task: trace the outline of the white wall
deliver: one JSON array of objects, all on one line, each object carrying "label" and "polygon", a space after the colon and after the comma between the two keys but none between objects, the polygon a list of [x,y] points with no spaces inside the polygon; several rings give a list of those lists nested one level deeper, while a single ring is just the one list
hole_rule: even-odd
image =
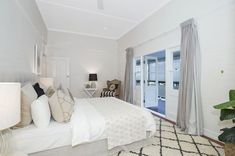
[{"label": "white wall", "polygon": [[117,78],[117,42],[114,40],[105,39],[93,37],[84,36],[75,34],[64,33],[60,32],[48,31],[48,40],[47,53],[48,57],[68,57],[70,60],[70,78],[71,90],[74,95],[78,97],[85,97],[84,90],[83,92],[84,83],[88,81],[88,73],[98,73],[98,79],[97,86],[99,89],[95,96],[99,96],[102,88],[106,87],[106,81],[111,80]]},{"label": "white wall", "polygon": [[[233,0],[172,0],[170,3],[155,13],[153,15],[124,36],[118,41],[119,59],[120,60],[119,64],[120,68],[119,71],[120,79],[124,79],[125,63],[125,49],[128,47],[137,45],[143,42],[158,36],[158,37],[135,48],[135,55],[138,56],[151,53],[160,50],[169,48],[180,44],[180,31],[179,24],[190,18],[195,17],[198,22],[199,30],[199,36],[201,45],[202,57],[202,99],[205,128],[205,135],[216,138],[219,133],[219,129],[226,123],[219,122],[219,112],[213,109],[213,105],[223,102],[228,100],[228,91],[235,88],[235,51],[235,1]],[[167,108],[175,111],[170,118],[176,120],[176,113],[177,109],[176,104],[177,101],[168,101],[167,105],[172,108]],[[224,74],[220,74],[221,69],[225,71]]]},{"label": "white wall", "polygon": [[27,72],[31,73],[33,70],[33,57],[34,45],[38,43],[38,47],[41,47],[44,39],[46,42],[47,34],[47,30],[43,21],[40,14],[35,1],[31,0],[1,0],[0,3],[0,20],[1,18],[0,31],[0,72],[4,73],[15,72]]}]

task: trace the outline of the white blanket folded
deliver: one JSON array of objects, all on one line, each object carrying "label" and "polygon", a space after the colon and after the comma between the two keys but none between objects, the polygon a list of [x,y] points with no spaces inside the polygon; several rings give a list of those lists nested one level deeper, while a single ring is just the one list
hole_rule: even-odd
[{"label": "white blanket folded", "polygon": [[71,118],[72,134],[72,146],[74,146],[82,143],[89,142],[96,140],[103,134],[105,127],[105,121],[102,115],[97,111],[95,109],[92,105],[90,105],[86,99],[75,99],[76,103],[74,108],[74,112]]}]

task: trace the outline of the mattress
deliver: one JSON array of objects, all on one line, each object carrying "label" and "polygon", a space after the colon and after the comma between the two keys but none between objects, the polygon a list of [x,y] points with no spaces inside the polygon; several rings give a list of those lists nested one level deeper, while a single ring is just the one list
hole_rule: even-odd
[{"label": "mattress", "polygon": [[32,153],[38,152],[55,148],[71,145],[72,134],[71,131],[71,127],[70,123],[60,123],[53,121],[51,121],[49,127],[45,128],[38,128],[33,124],[30,125],[26,127],[18,129],[12,131],[12,135],[10,141],[13,148],[17,150],[22,151],[29,154]]}]

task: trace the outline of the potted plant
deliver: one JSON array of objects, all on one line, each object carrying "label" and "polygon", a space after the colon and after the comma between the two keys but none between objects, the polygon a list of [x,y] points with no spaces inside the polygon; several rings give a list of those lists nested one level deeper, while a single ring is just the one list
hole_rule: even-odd
[{"label": "potted plant", "polygon": [[[230,90],[229,95],[229,99],[230,101],[214,106],[215,109],[219,109],[221,111],[220,114],[220,119],[221,121],[228,120],[232,120],[233,123],[235,123],[235,90]],[[225,151],[226,156],[235,156],[235,126],[234,126],[230,128],[224,128],[220,130],[224,132],[223,133],[219,135],[218,139],[223,142],[225,143],[224,149]]]}]

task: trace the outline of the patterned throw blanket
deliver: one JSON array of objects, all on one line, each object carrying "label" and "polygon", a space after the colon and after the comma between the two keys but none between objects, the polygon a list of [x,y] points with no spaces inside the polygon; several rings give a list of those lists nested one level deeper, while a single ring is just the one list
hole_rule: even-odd
[{"label": "patterned throw blanket", "polygon": [[93,105],[96,109],[98,111],[102,114],[105,120],[105,133],[108,139],[108,148],[110,149],[117,146],[129,144],[136,141],[141,140],[146,138],[146,132],[145,117],[142,113],[140,109],[137,109],[133,107],[129,104],[127,105],[126,103],[115,98],[105,98],[103,99],[88,99],[89,103]]},{"label": "patterned throw blanket", "polygon": [[[115,147],[124,145],[132,143],[146,138],[146,132],[149,131],[155,133],[156,128],[153,117],[149,112],[140,108],[115,98],[93,98],[89,99],[83,99],[83,103],[86,102],[86,108],[89,104],[90,110],[92,107],[93,115],[85,113],[89,119],[89,121],[87,120],[88,125],[95,125],[99,126],[95,130],[100,129],[99,132],[103,130],[103,134],[108,141],[108,149],[111,149]],[[102,121],[105,123],[103,128],[103,124],[99,125],[97,119],[102,117]],[[96,136],[97,139],[99,136],[94,134],[86,134],[92,136]],[[90,120],[95,113],[95,120]],[[88,131],[93,128],[88,126]],[[85,105],[81,103],[81,100],[79,105],[83,105],[81,108]],[[78,130],[83,127],[77,127]],[[94,112],[95,109],[98,112]],[[79,121],[75,122],[79,124]],[[93,138],[89,140],[94,140]],[[90,139],[86,140],[87,141]]]}]

